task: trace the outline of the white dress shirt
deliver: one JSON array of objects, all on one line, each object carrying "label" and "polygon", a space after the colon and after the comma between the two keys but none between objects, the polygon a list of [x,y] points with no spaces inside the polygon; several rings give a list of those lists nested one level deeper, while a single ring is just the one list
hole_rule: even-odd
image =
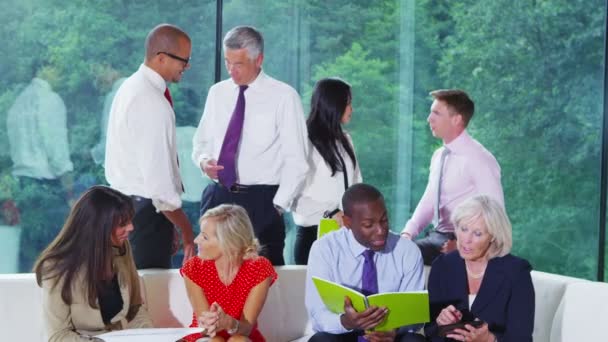
[{"label": "white dress shirt", "polygon": [[[318,151],[309,140],[309,170],[303,190],[294,202],[293,213],[293,218],[295,223],[300,226],[309,226],[318,225],[325,211],[330,211],[341,207],[341,199],[344,192],[345,193],[343,172],[339,171],[332,176],[331,169]],[[339,145],[339,152],[346,165],[348,186],[362,182],[362,177],[358,161],[355,167],[349,155],[343,147]],[[346,134],[352,148],[353,144],[350,135]]]},{"label": "white dress shirt", "polygon": [[471,310],[474,300],[475,301],[477,294],[469,294],[468,297],[469,301],[468,299],[469,305],[469,310]]},{"label": "white dress shirt", "polygon": [[37,179],[55,179],[73,170],[73,164],[70,159],[70,154],[67,135],[67,119],[66,108],[63,101],[58,94],[54,92],[48,82],[39,78],[34,78],[31,82],[19,95],[7,114],[7,133],[9,141],[11,158],[13,162],[13,176],[25,176]]},{"label": "white dress shirt", "polygon": [[[289,210],[293,200],[305,178],[308,168],[306,157],[308,148],[305,121],[300,97],[291,86],[270,77],[261,70],[259,75],[249,86],[245,93],[245,117],[236,161],[237,183],[245,185],[280,185],[272,203]],[[226,131],[236,103],[239,89],[232,79],[227,79],[212,86],[209,91],[203,115],[193,139],[192,160],[199,168],[204,159],[218,159]]]},{"label": "white dress shirt", "polygon": [[172,106],[164,96],[166,85],[165,80],[156,72],[142,63],[139,69],[122,84],[114,99],[110,113],[107,135],[105,165],[106,179],[112,187],[128,195],[135,195],[152,199],[154,205],[158,211],[171,211],[181,207],[182,183],[177,163],[175,116]]},{"label": "white dress shirt", "polygon": [[439,169],[442,151],[447,147],[450,151],[445,161],[443,174],[439,208],[440,212],[439,222],[435,229],[442,232],[453,232],[454,228],[450,219],[451,214],[457,205],[469,198],[476,195],[487,195],[498,201],[504,206],[504,198],[501,183],[501,169],[494,156],[477,141],[468,135],[466,129],[458,137],[448,144],[436,150],[431,159],[429,178],[425,191],[412,216],[405,226],[404,231],[409,233],[414,238],[432,221],[437,193]]}]

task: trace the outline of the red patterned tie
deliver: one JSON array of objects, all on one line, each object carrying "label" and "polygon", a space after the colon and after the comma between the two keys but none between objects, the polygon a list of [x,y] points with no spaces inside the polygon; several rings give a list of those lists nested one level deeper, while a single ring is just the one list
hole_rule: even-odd
[{"label": "red patterned tie", "polygon": [[173,106],[173,104],[171,95],[168,87],[167,87],[164,93],[165,98],[167,99],[171,106],[172,108]]},{"label": "red patterned tie", "polygon": [[[173,104],[172,99],[169,88],[167,87],[164,93],[165,98],[167,99],[173,109]],[[185,189],[183,183],[180,179],[181,187],[182,191],[185,192]],[[177,163],[179,169],[179,158],[177,154],[176,155]]]}]

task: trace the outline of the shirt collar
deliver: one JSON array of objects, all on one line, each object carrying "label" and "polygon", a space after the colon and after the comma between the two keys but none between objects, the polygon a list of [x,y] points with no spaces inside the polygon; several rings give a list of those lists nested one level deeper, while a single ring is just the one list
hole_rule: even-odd
[{"label": "shirt collar", "polygon": [[[353,258],[358,258],[358,257],[363,255],[363,252],[368,249],[368,248],[362,245],[357,241],[352,232],[350,228],[343,228],[347,230],[347,243],[351,253],[352,253]],[[388,242],[388,238],[387,236],[387,241],[385,245],[385,249],[387,248]],[[382,253],[385,251],[383,250],[379,251],[374,251],[377,253]]]},{"label": "shirt collar", "polygon": [[151,68],[145,65],[146,64],[141,64],[138,71],[142,73],[146,79],[148,79],[152,85],[156,88],[161,92],[163,92],[166,90],[167,86],[166,82],[160,74]]},{"label": "shirt collar", "polygon": [[[254,80],[254,81],[249,84],[248,85],[248,89],[254,88],[254,89],[260,86],[264,81],[267,77],[268,76],[264,73],[263,69],[261,69],[258,75]],[[239,87],[230,77],[230,81],[232,85],[235,89],[238,89]]]},{"label": "shirt collar", "polygon": [[38,87],[43,88],[46,90],[51,90],[51,86],[50,85],[46,80],[36,77],[32,79],[32,84],[33,84]]},{"label": "shirt collar", "polygon": [[464,130],[459,136],[449,143],[444,146],[449,149],[451,153],[452,152],[458,153],[466,149],[472,139],[471,138],[466,130]]}]

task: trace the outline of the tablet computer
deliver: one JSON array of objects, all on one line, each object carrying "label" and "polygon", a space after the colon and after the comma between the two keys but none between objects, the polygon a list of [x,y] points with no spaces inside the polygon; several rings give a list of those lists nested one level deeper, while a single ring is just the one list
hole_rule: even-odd
[{"label": "tablet computer", "polygon": [[446,325],[438,326],[438,335],[442,337],[446,337],[449,334],[453,334],[455,329],[461,329],[466,330],[465,325],[469,324],[470,325],[476,328],[478,328],[482,326],[485,322],[484,322],[480,320],[476,320],[472,321],[462,321],[455,323]]}]

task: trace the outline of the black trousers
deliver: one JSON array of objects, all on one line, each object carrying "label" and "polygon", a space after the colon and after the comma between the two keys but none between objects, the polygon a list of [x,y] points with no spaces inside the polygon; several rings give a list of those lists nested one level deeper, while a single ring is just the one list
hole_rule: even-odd
[{"label": "black trousers", "polygon": [[[342,334],[332,334],[324,332],[318,332],[313,335],[309,340],[309,342],[358,342],[358,336],[362,335],[363,332],[359,331],[353,331],[353,332]],[[394,341],[397,342],[424,342],[425,338],[421,335],[415,333],[406,332],[402,333],[398,333]]]},{"label": "black trousers", "polygon": [[308,260],[311,247],[317,236],[318,226],[317,225],[313,226],[309,226],[305,227],[301,226],[296,226],[296,235],[294,247],[294,259],[296,265],[307,265]]},{"label": "black trousers", "polygon": [[419,239],[414,241],[418,246],[420,248],[423,259],[425,265],[431,265],[435,258],[441,254],[441,249],[444,243],[448,240],[454,240],[455,238],[454,233],[445,233],[432,230],[427,233],[426,238]]},{"label": "black trousers", "polygon": [[131,196],[135,211],[135,215],[133,219],[134,230],[130,234],[129,238],[135,263],[137,269],[156,268],[168,269],[172,267],[172,249],[175,229],[173,224],[166,218],[164,214],[157,212],[150,199],[137,196]]},{"label": "black trousers", "polygon": [[254,185],[248,186],[240,185],[236,185],[230,190],[226,188],[222,185],[214,182],[210,184],[204,189],[201,199],[201,207],[200,212],[201,216],[209,209],[213,208],[221,204],[234,204],[242,206],[247,212],[252,223],[255,235],[262,246],[261,255],[269,259],[273,265],[285,265],[283,251],[285,243],[285,226],[282,215],[279,215],[273,204],[273,199],[278,189],[278,185]]}]

